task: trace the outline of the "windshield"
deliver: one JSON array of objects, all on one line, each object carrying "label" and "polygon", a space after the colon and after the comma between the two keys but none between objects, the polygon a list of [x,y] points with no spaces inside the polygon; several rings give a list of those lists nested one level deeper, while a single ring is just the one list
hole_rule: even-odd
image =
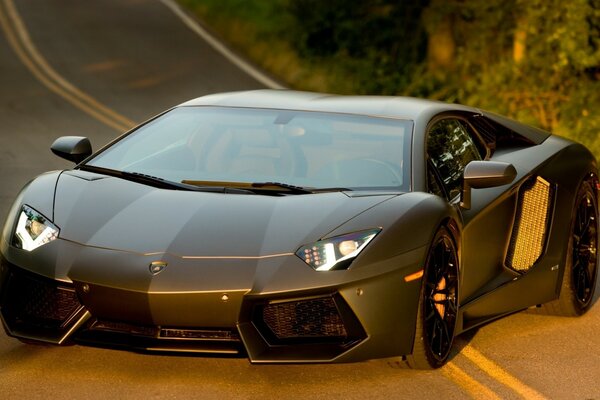
[{"label": "windshield", "polygon": [[144,125],[95,156],[87,165],[115,170],[144,174],[173,182],[197,184],[217,183],[223,185],[239,183],[274,182],[317,189],[338,188],[377,190],[381,189],[409,191],[409,148],[412,121],[341,114],[284,110],[197,106],[176,108]]}]

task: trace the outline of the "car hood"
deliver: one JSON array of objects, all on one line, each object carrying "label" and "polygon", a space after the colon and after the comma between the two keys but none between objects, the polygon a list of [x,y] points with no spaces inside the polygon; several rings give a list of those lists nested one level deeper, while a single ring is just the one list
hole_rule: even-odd
[{"label": "car hood", "polygon": [[248,257],[265,256],[293,252],[300,246],[322,238],[345,222],[368,209],[397,195],[392,193],[360,195],[335,192],[301,195],[269,196],[249,194],[229,194],[161,189],[117,178],[80,171],[62,173],[56,187],[54,214],[54,222],[60,229],[60,238],[84,245],[143,254],[168,253],[177,256],[221,256]]}]

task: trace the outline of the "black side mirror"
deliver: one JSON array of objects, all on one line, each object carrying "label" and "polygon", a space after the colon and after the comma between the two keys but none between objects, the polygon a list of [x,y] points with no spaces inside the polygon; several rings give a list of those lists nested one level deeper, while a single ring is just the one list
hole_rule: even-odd
[{"label": "black side mirror", "polygon": [[55,140],[51,147],[51,151],[58,156],[78,164],[92,154],[92,148],[89,139],[85,137],[73,136],[64,136]]},{"label": "black side mirror", "polygon": [[517,171],[513,165],[509,163],[493,161],[471,161],[466,167],[463,173],[463,185],[460,206],[465,209],[471,209],[471,188],[490,188],[505,185],[511,183],[517,175]]}]

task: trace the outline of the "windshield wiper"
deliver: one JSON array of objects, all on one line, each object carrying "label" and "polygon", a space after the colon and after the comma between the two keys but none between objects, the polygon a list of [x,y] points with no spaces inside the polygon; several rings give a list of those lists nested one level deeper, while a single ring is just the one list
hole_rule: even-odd
[{"label": "windshield wiper", "polygon": [[166,180],[162,178],[137,172],[122,171],[121,174],[125,176],[140,178],[140,180],[147,180],[166,185],[171,188],[191,191],[195,191],[219,193],[242,194],[251,194],[253,191],[242,189],[223,186],[201,186],[193,185],[182,182],[182,183]]},{"label": "windshield wiper", "polygon": [[253,193],[255,192],[279,194],[283,193],[298,194],[309,194],[314,193],[313,188],[306,188],[289,184],[277,182],[257,182],[253,183],[245,182],[210,181],[183,180],[181,184],[193,185],[193,186],[210,188],[215,186],[222,187],[233,190],[242,190]]},{"label": "windshield wiper", "polygon": [[315,193],[313,189],[306,188],[289,184],[277,182],[255,182],[251,184],[250,183],[250,187],[259,189],[272,190],[282,189],[287,192],[298,194],[310,194]]},{"label": "windshield wiper", "polygon": [[349,192],[353,191],[353,189],[342,187],[327,187],[325,188],[318,188],[312,189],[313,193],[328,192],[343,192],[347,191]]},{"label": "windshield wiper", "polygon": [[232,193],[249,194],[253,192],[246,190],[221,187],[201,187],[193,185],[171,181],[151,175],[132,171],[121,171],[108,168],[86,165],[82,165],[77,168],[79,169],[122,178],[136,182],[141,183],[160,188],[169,189],[192,191],[212,192],[219,193]]},{"label": "windshield wiper", "polygon": [[189,180],[184,180],[180,183],[208,189],[215,187],[224,188],[227,190],[238,190],[252,193],[280,195],[281,194],[311,194],[324,192],[351,191],[351,189],[339,187],[323,188],[303,187],[286,183],[270,181],[249,183],[250,182],[207,181]]},{"label": "windshield wiper", "polygon": [[127,178],[132,178],[137,181],[141,183],[147,183],[165,187],[168,188],[181,189],[190,191],[191,190],[197,190],[198,188],[193,186],[171,181],[158,177],[151,175],[146,174],[132,171],[120,171],[120,176]]},{"label": "windshield wiper", "polygon": [[341,187],[312,188],[298,186],[285,183],[275,182],[257,182],[251,184],[251,187],[262,188],[266,188],[271,190],[275,189],[280,188],[293,193],[302,194],[311,194],[325,192],[333,192],[352,191],[352,189]]}]

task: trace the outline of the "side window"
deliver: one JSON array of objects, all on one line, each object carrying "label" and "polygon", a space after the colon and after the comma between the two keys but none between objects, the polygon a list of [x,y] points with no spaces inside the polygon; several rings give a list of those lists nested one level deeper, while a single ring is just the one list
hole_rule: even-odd
[{"label": "side window", "polygon": [[445,187],[450,199],[460,194],[463,172],[466,166],[470,161],[483,159],[473,139],[469,133],[468,126],[459,120],[453,119],[447,119],[438,122],[430,129],[427,141],[427,150],[429,159],[438,172],[443,181]]},{"label": "side window", "polygon": [[437,177],[435,172],[433,171],[433,167],[431,162],[429,161],[427,171],[427,180],[428,192],[437,195],[441,197],[445,197],[445,194],[440,182]]}]

